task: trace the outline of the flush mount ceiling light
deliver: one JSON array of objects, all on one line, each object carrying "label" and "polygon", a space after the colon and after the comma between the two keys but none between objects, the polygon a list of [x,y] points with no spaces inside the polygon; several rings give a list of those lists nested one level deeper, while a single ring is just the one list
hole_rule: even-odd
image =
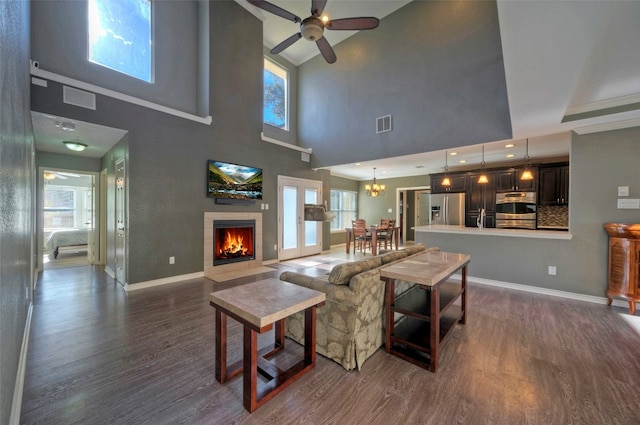
[{"label": "flush mount ceiling light", "polygon": [[528,137],[526,140],[526,153],[524,158],[525,162],[525,169],[522,174],[520,178],[522,180],[533,180],[533,176],[531,170],[530,172],[529,164],[528,143]]},{"label": "flush mount ceiling light", "polygon": [[89,145],[80,142],[74,141],[63,141],[63,143],[68,149],[79,152],[85,150],[88,146]]},{"label": "flush mount ceiling light", "polygon": [[376,179],[375,174],[376,166],[372,169],[374,170],[374,175],[373,182],[370,186],[370,184],[366,184],[365,187],[366,193],[367,195],[375,198],[376,197],[384,195],[385,191],[385,185],[378,185]]},{"label": "flush mount ceiling light", "polygon": [[482,145],[482,155],[481,170],[482,168],[481,174],[478,179],[477,183],[481,184],[485,184],[489,182],[484,170],[486,163],[485,164],[484,153],[484,145]]},{"label": "flush mount ceiling light", "polygon": [[451,182],[450,179],[447,174],[448,172],[448,158],[447,151],[445,151],[445,165],[444,169],[445,175],[441,183],[442,186],[451,186]]}]

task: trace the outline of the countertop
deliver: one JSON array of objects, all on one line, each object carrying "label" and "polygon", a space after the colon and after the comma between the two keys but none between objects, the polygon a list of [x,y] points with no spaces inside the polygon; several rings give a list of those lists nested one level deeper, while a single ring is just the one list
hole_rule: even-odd
[{"label": "countertop", "polygon": [[427,225],[425,226],[419,226],[412,228],[417,232],[460,234],[478,236],[483,236],[519,237],[528,238],[549,239],[568,240],[572,240],[572,235],[569,231],[547,230],[506,229],[490,228],[483,228],[447,225]]}]

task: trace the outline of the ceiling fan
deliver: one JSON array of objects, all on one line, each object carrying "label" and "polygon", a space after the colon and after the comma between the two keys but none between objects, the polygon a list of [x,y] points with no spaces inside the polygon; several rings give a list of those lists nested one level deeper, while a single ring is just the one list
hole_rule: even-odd
[{"label": "ceiling fan", "polygon": [[321,17],[328,0],[311,0],[311,15],[304,20],[292,13],[278,6],[263,0],[248,0],[249,3],[268,12],[300,24],[300,31],[285,40],[273,48],[269,53],[278,54],[285,50],[301,38],[304,38],[310,41],[315,41],[322,55],[327,62],[331,64],[336,62],[337,58],[333,49],[326,39],[323,35],[324,29],[335,30],[366,30],[376,28],[379,24],[379,19],[374,17],[357,17],[336,19],[330,20],[325,17]]}]

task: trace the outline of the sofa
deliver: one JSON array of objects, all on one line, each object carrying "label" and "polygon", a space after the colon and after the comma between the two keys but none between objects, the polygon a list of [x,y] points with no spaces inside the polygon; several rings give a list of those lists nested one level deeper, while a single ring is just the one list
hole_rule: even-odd
[{"label": "sofa", "polygon": [[[411,256],[438,249],[432,248],[426,249],[423,244],[416,244],[399,251],[384,252],[376,256],[353,262],[341,264],[334,267],[329,274],[321,277],[314,277],[294,272],[284,272],[279,276],[282,280],[326,293],[326,304],[317,310],[316,323],[316,352],[339,363],[347,370],[360,369],[364,363],[384,342],[384,305],[385,285],[380,276],[380,268],[395,262],[401,261]],[[286,318],[286,336],[300,344],[304,344],[304,315],[300,312]],[[399,282],[396,286],[397,295],[411,288],[412,284]]]}]

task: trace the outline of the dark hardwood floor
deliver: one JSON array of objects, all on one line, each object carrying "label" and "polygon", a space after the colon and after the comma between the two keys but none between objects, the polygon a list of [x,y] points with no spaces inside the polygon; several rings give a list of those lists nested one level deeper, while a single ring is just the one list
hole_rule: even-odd
[{"label": "dark hardwood floor", "polygon": [[[126,293],[99,268],[90,266],[48,270],[41,273],[35,296],[20,424],[493,424],[577,424],[640,424],[637,398],[640,393],[640,316],[628,316],[628,310],[475,284],[469,284],[467,325],[457,327],[442,347],[439,371],[434,374],[390,355],[381,348],[365,363],[361,371],[345,371],[340,365],[319,355],[316,367],[251,415],[242,407],[242,377],[221,385],[214,379],[214,312],[208,301],[209,292],[267,277],[276,277],[285,269],[303,269],[313,274],[326,273],[333,261],[343,261],[340,255],[276,265],[273,273],[269,273],[222,283],[199,279]],[[233,319],[229,320],[230,362],[241,358],[241,328]],[[286,351],[292,355],[301,353],[301,347],[287,339]],[[268,345],[273,335],[265,334],[259,338],[260,346]]]}]

